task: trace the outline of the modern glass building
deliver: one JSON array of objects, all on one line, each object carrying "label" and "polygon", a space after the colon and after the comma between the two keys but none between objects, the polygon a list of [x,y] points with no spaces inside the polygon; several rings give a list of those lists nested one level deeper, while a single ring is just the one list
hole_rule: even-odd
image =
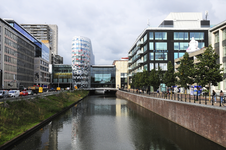
[{"label": "modern glass building", "polygon": [[72,69],[71,65],[61,64],[54,64],[53,66],[52,64],[52,69],[53,81],[51,87],[55,88],[58,87],[64,88],[71,87],[72,87]]},{"label": "modern glass building", "polygon": [[80,36],[74,36],[72,42],[72,60],[73,84],[74,88],[76,86],[79,88],[89,88],[90,86],[90,66],[93,65],[94,65],[94,57],[92,49],[91,41],[88,38]]},{"label": "modern glass building", "polygon": [[[159,66],[163,71],[167,71],[167,64],[170,60],[174,66],[174,59],[181,57],[185,54],[187,48],[192,37],[199,43],[198,47],[201,48],[208,46],[208,31],[210,24],[209,20],[202,20],[202,13],[170,13],[161,24],[157,27],[147,27],[140,35],[137,40],[132,46],[128,53],[129,58],[128,65],[128,84],[132,82],[132,76],[139,72],[143,72],[143,70],[151,71],[153,69],[157,70]],[[162,85],[162,90],[165,90],[165,85]]]},{"label": "modern glass building", "polygon": [[115,65],[92,65],[91,68],[91,88],[106,87],[112,88],[116,88],[115,81],[116,73],[116,69]]}]

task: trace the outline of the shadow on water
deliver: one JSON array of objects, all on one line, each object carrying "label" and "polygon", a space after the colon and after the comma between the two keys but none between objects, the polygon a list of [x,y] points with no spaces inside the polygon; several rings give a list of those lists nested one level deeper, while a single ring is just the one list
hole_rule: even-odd
[{"label": "shadow on water", "polygon": [[114,94],[93,95],[86,98],[80,103],[73,107],[64,114],[56,118],[50,123],[13,148],[13,150],[29,149],[39,149],[51,150],[53,149],[58,150],[64,149],[69,150],[73,149],[84,150],[118,150],[116,149],[129,150],[225,150],[225,148],[202,137],[158,115],[142,107],[124,99],[116,98]]}]

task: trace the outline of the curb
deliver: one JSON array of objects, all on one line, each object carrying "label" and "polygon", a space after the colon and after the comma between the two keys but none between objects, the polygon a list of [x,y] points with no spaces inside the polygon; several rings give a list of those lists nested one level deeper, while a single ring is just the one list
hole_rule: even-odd
[{"label": "curb", "polygon": [[61,111],[46,119],[33,127],[29,129],[23,133],[22,133],[9,141],[0,146],[0,150],[4,150],[13,148],[13,147],[25,138],[30,136],[33,133],[41,128],[45,125],[47,124],[52,120],[66,111],[72,107],[77,104],[89,95],[89,94],[84,97],[80,99],[76,102],[68,106]]}]

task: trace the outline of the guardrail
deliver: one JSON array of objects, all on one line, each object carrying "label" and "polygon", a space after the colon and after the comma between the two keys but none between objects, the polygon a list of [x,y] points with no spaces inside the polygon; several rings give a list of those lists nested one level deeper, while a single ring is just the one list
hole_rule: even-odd
[{"label": "guardrail", "polygon": [[120,90],[133,93],[139,94],[152,97],[161,98],[169,100],[173,100],[185,102],[192,103],[202,104],[205,105],[209,105],[222,107],[226,107],[226,96],[221,96],[217,95],[215,96],[211,95],[210,97],[207,95],[194,95],[178,93],[171,93],[167,94],[166,92],[159,93],[155,92],[151,92],[147,93],[143,91],[141,92],[137,91],[134,89],[118,89]]}]

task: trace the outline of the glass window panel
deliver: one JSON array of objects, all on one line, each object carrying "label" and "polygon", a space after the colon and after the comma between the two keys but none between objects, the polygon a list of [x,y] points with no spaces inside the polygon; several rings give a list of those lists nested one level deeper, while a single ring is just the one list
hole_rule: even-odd
[{"label": "glass window panel", "polygon": [[179,57],[181,57],[186,53],[179,53]]},{"label": "glass window panel", "polygon": [[198,42],[198,47],[201,49],[205,47],[205,43],[203,42]]},{"label": "glass window panel", "polygon": [[167,32],[155,32],[155,40],[167,40]]},{"label": "glass window panel", "polygon": [[164,71],[167,71],[167,63],[159,63],[159,67]]},{"label": "glass window panel", "polygon": [[190,32],[190,40],[191,40],[193,36],[195,40],[204,40],[204,32]]},{"label": "glass window panel", "polygon": [[174,40],[188,40],[188,32],[174,32]]},{"label": "glass window panel", "polygon": [[155,69],[158,70],[158,63],[155,63]]},{"label": "glass window panel", "polygon": [[144,52],[147,51],[147,44],[146,44],[143,49]]},{"label": "glass window panel", "polygon": [[150,63],[150,72],[153,68],[154,70],[154,63]]},{"label": "glass window panel", "polygon": [[178,53],[174,53],[174,59],[177,59],[179,55]]},{"label": "glass window panel", "polygon": [[174,42],[174,50],[185,50],[189,47],[189,43],[187,42]]},{"label": "glass window panel", "polygon": [[155,53],[155,60],[167,60],[167,53]]},{"label": "glass window panel", "polygon": [[222,30],[222,40],[226,40],[226,28]]},{"label": "glass window panel", "polygon": [[154,47],[153,42],[149,42],[149,50],[154,50]]},{"label": "glass window panel", "polygon": [[167,50],[167,42],[156,42],[155,45],[155,49],[158,50]]},{"label": "glass window panel", "polygon": [[149,40],[153,40],[154,39],[153,36],[153,32],[149,32]]},{"label": "glass window panel", "polygon": [[154,60],[154,53],[149,53],[149,58],[150,60]]},{"label": "glass window panel", "polygon": [[147,65],[148,64],[144,65],[144,70],[148,71],[147,70]]},{"label": "glass window panel", "polygon": [[147,38],[147,33],[144,37],[144,42],[146,42]]},{"label": "glass window panel", "polygon": [[223,54],[225,58],[226,55],[226,46],[223,46]]}]

